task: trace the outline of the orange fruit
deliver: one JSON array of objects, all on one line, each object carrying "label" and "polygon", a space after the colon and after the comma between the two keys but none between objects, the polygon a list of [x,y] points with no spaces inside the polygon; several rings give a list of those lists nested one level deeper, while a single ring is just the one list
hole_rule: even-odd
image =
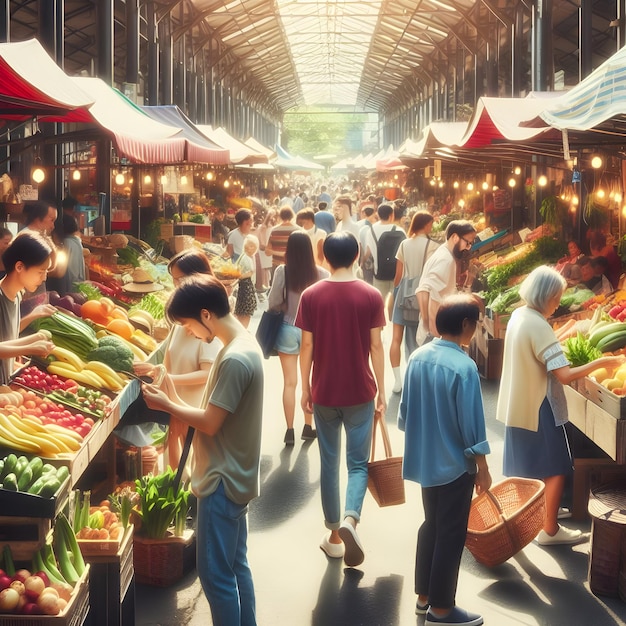
[{"label": "orange fruit", "polygon": [[81,315],[84,319],[88,319],[94,322],[102,325],[106,325],[108,319],[99,301],[97,300],[90,300],[81,305]]},{"label": "orange fruit", "polygon": [[124,338],[129,341],[134,331],[134,328],[132,324],[126,320],[118,319],[114,319],[107,324],[107,330]]}]

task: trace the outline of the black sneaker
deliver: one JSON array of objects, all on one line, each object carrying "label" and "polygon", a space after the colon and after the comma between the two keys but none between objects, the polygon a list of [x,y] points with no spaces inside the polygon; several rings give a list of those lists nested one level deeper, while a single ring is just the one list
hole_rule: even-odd
[{"label": "black sneaker", "polygon": [[294,429],[292,428],[288,428],[285,435],[284,440],[285,445],[289,446],[293,446],[295,442],[295,436]]},{"label": "black sneaker", "polygon": [[301,439],[306,440],[312,440],[316,439],[317,435],[316,431],[309,425],[305,424],[302,432]]}]

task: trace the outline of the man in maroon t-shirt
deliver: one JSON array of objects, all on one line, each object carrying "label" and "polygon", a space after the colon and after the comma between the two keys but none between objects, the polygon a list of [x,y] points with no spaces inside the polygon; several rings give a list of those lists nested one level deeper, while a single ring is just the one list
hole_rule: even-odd
[{"label": "man in maroon t-shirt", "polygon": [[[305,411],[314,413],[321,459],[321,495],[326,527],[332,532],[323,538],[320,548],[331,558],[343,558],[347,566],[355,567],[364,561],[364,552],[356,532],[367,487],[367,467],[370,451],[374,411],[379,409],[384,417],[386,406],[384,384],[384,354],[381,334],[385,321],[382,297],[376,289],[355,277],[353,267],[359,251],[358,239],[350,232],[331,233],[324,242],[323,251],[331,270],[331,277],[316,283],[302,293],[295,325],[302,329],[301,353],[302,406]],[[339,488],[340,441],[342,427],[346,432],[346,453],[348,469],[346,500],[342,522]],[[369,366],[370,355],[373,369]]]}]

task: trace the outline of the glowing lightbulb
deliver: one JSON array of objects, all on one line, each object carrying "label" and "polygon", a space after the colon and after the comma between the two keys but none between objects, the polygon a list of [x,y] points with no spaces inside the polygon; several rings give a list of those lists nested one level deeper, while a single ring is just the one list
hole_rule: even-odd
[{"label": "glowing lightbulb", "polygon": [[489,187],[488,183],[485,180],[482,184],[482,188],[483,190],[487,190]]},{"label": "glowing lightbulb", "polygon": [[509,187],[514,188],[516,185],[516,181],[514,178],[510,178],[508,182]]},{"label": "glowing lightbulb", "polygon": [[45,179],[45,172],[42,168],[38,167],[32,171],[32,178],[34,182],[38,184],[44,181]]},{"label": "glowing lightbulb", "polygon": [[514,174],[517,176],[519,176],[521,173],[521,168],[520,166],[516,166],[514,170]]},{"label": "glowing lightbulb", "polygon": [[225,180],[223,184],[224,188],[228,188],[230,185],[230,181],[226,180]]},{"label": "glowing lightbulb", "polygon": [[183,186],[187,185],[188,181],[188,180],[187,176],[183,174],[180,179],[180,182],[182,186]]},{"label": "glowing lightbulb", "polygon": [[598,189],[597,194],[596,194],[599,199],[603,199],[605,197],[605,193],[604,189]]},{"label": "glowing lightbulb", "polygon": [[430,185],[433,186],[435,186],[436,183],[434,179],[431,179],[430,181]]},{"label": "glowing lightbulb", "polygon": [[474,184],[471,182],[470,181],[467,185],[467,190],[469,191],[473,191],[474,187]]},{"label": "glowing lightbulb", "polygon": [[144,178],[144,184],[150,184],[152,181],[151,176],[148,174],[146,174]]},{"label": "glowing lightbulb", "polygon": [[81,179],[81,174],[80,170],[75,169],[72,173],[72,179],[75,181],[77,181]]},{"label": "glowing lightbulb", "polygon": [[601,168],[603,164],[603,160],[600,156],[596,155],[591,160],[591,164],[592,168],[597,169]]},{"label": "glowing lightbulb", "polygon": [[454,181],[453,185],[454,189],[458,189],[459,187],[459,183],[458,181]]},{"label": "glowing lightbulb", "polygon": [[442,188],[444,187],[444,183],[443,181],[439,181],[438,185],[441,189]]},{"label": "glowing lightbulb", "polygon": [[539,187],[545,187],[547,183],[547,177],[544,175],[539,176],[537,183],[538,182]]},{"label": "glowing lightbulb", "polygon": [[210,181],[214,179],[214,175],[213,172],[208,172],[206,175],[206,180]]},{"label": "glowing lightbulb", "polygon": [[125,178],[123,174],[122,173],[118,173],[115,177],[115,184],[119,186],[124,184],[125,180]]},{"label": "glowing lightbulb", "polygon": [[573,206],[577,206],[579,203],[579,199],[577,195],[573,195],[571,199],[571,203]]}]

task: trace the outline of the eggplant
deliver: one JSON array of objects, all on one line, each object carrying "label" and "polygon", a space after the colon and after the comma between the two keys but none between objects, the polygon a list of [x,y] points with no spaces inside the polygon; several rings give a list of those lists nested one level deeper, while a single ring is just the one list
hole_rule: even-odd
[{"label": "eggplant", "polygon": [[53,305],[54,306],[58,306],[58,304],[61,299],[61,297],[57,291],[49,291],[48,294],[49,304]]},{"label": "eggplant", "polygon": [[76,304],[80,305],[84,304],[87,300],[86,296],[83,294],[79,292],[73,292],[69,294],[67,294],[71,296]]},{"label": "eggplant", "polygon": [[55,305],[69,311],[73,312],[73,307],[75,303],[74,299],[68,295],[64,295]]},{"label": "eggplant", "polygon": [[76,302],[75,302],[72,308],[72,312],[78,317],[81,317],[81,305]]}]

